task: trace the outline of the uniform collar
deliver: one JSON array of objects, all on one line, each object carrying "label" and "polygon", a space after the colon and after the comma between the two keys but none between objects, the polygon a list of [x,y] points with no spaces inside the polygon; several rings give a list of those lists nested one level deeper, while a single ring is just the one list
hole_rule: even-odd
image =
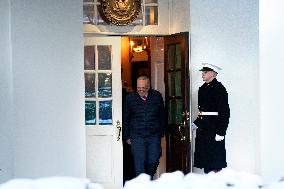
[{"label": "uniform collar", "polygon": [[217,82],[217,79],[215,77],[213,80],[206,84],[213,84]]},{"label": "uniform collar", "polygon": [[216,82],[217,84],[217,79],[215,77],[213,80],[208,83],[205,82],[203,85],[206,86],[211,86],[215,84]]}]

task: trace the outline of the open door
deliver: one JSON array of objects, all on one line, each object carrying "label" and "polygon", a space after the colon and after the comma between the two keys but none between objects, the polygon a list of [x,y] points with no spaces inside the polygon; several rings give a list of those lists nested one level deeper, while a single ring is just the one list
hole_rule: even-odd
[{"label": "open door", "polygon": [[86,142],[86,161],[87,177],[91,179],[91,181],[102,184],[105,189],[121,189],[123,184],[123,161],[121,131],[122,109],[122,99],[121,95],[122,91],[121,78],[121,37],[84,37],[85,53],[84,69],[85,79],[85,108]]},{"label": "open door", "polygon": [[191,172],[191,146],[190,117],[190,101],[189,96],[190,92],[189,69],[189,34],[187,32],[172,35],[164,38],[165,62],[164,70],[165,86],[165,98],[167,114],[167,127],[166,132],[167,154],[167,172],[170,172],[180,170],[186,173]]}]

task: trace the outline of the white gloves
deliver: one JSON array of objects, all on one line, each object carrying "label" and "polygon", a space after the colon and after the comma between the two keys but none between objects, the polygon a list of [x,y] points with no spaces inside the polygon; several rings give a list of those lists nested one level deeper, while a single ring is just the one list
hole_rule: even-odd
[{"label": "white gloves", "polygon": [[[224,140],[224,136],[221,136],[217,134],[215,136],[215,141],[220,141]],[[193,123],[192,122],[191,128],[192,132],[196,130],[197,129],[199,128]]]},{"label": "white gloves", "polygon": [[215,136],[215,141],[222,141],[224,138],[224,136],[221,136],[217,134]]},{"label": "white gloves", "polygon": [[192,132],[196,130],[198,127],[193,123],[192,122],[191,128]]}]

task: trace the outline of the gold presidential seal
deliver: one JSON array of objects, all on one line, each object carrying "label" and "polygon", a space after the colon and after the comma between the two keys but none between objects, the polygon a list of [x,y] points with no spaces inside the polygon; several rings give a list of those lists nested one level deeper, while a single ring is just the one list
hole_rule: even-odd
[{"label": "gold presidential seal", "polygon": [[141,9],[141,0],[101,0],[100,12],[102,16],[105,20],[106,22],[111,23],[117,25],[127,25],[134,21],[137,17]]}]

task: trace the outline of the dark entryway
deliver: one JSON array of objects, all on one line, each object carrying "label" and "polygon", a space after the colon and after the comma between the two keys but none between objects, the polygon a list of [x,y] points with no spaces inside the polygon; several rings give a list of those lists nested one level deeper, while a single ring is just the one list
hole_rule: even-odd
[{"label": "dark entryway", "polygon": [[143,76],[148,76],[146,77],[151,78],[150,66],[150,62],[148,61],[141,61],[137,62],[132,62],[131,71],[132,69],[131,73],[132,71],[132,77],[131,77],[133,89],[136,89],[137,86],[136,81],[138,77]]}]

